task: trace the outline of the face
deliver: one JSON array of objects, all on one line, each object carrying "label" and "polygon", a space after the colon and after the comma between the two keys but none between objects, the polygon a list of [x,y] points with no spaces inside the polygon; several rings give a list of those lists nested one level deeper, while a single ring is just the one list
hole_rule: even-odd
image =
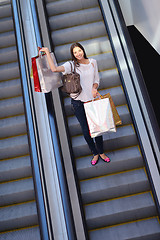
[{"label": "face", "polygon": [[84,57],[84,53],[82,49],[78,47],[74,47],[73,50],[73,54],[78,61],[82,60]]}]

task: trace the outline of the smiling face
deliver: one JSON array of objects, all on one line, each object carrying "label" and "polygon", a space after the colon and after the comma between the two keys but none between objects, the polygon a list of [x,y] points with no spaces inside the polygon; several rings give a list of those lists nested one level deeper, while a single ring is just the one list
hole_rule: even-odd
[{"label": "smiling face", "polygon": [[79,61],[82,61],[80,60],[84,59],[84,51],[79,47],[74,47],[73,50],[73,54],[75,58]]}]

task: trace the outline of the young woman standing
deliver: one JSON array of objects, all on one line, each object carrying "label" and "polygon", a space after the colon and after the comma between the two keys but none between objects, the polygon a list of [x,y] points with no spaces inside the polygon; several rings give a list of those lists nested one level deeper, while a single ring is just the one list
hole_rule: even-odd
[{"label": "young woman standing", "polygon": [[[75,115],[77,118],[80,124],[85,139],[93,155],[91,162],[92,165],[96,165],[99,159],[99,157],[104,161],[108,163],[111,160],[104,154],[103,145],[103,137],[101,136],[95,137],[95,143],[94,140],[90,136],[84,108],[84,103],[88,101],[93,100],[97,95],[98,94],[97,89],[99,85],[99,77],[97,63],[95,59],[88,59],[86,55],[86,53],[83,47],[80,43],[75,43],[73,44],[72,44],[70,49],[73,63],[75,64],[76,68],[76,72],[80,74],[80,81],[82,89],[82,91],[79,96],[75,98],[74,94],[70,94],[71,99],[71,103],[73,107]],[[71,66],[69,62],[67,62],[60,66],[55,66],[49,52],[49,48],[44,47],[39,50],[41,52],[45,52],[51,69],[54,72],[62,72],[63,74],[67,74],[71,72]]]}]

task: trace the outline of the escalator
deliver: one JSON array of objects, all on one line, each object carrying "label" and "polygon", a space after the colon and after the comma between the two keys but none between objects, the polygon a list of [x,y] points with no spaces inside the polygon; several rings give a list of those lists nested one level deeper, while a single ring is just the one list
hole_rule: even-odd
[{"label": "escalator", "polygon": [[0,239],[4,240],[31,239],[41,239],[39,225],[38,221],[37,206],[35,199],[35,193],[32,174],[31,159],[29,148],[23,97],[22,94],[22,88],[20,76],[20,69],[18,61],[17,46],[12,12],[11,1],[7,0],[0,2],[0,82]]},{"label": "escalator", "polygon": [[160,239],[160,230],[159,219],[156,207],[147,175],[144,161],[129,110],[111,47],[110,41],[108,37],[100,8],[97,0],[45,0],[45,5],[49,27],[49,32],[57,61],[59,65],[71,59],[69,49],[72,43],[78,41],[85,47],[88,56],[97,60],[101,81],[99,90],[102,95],[110,92],[122,120],[123,124],[117,128],[117,132],[104,135],[104,148],[106,153],[111,159],[111,163],[107,164],[101,161],[95,167],[91,166],[90,161],[92,157],[84,139],[78,122],[71,109],[70,98],[64,96],[63,100],[66,118],[68,126],[72,148],[74,156],[81,194],[85,218],[88,232],[90,239],[107,239],[111,240],[130,239]]}]

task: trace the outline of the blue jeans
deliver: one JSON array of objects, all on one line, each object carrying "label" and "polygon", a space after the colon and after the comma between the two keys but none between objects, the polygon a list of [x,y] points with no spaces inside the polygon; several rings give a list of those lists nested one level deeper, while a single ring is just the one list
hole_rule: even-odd
[{"label": "blue jeans", "polygon": [[84,103],[79,100],[77,100],[71,99],[71,103],[74,111],[74,113],[77,118],[79,122],[85,139],[90,149],[93,154],[93,155],[102,154],[104,152],[103,149],[103,137],[101,136],[95,137],[95,143],[92,137],[91,139],[91,137],[89,131],[88,125],[84,108]]}]

